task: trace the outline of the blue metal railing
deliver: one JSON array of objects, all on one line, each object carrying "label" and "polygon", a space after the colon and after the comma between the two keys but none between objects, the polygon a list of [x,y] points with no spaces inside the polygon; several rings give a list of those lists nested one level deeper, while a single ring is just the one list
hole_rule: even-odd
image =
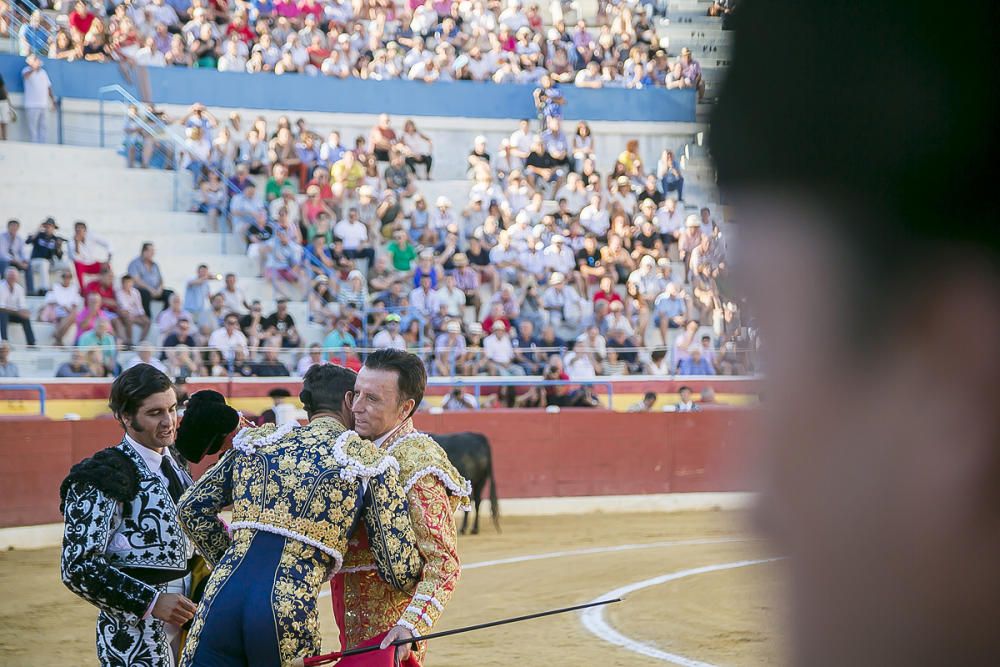
[{"label": "blue metal railing", "polygon": [[593,386],[604,387],[607,393],[607,409],[613,409],[613,382],[605,379],[581,380],[542,380],[524,377],[492,376],[488,378],[466,378],[462,377],[444,378],[429,378],[427,383],[428,387],[445,387],[456,389],[471,387],[479,410],[479,407],[482,387],[516,386],[547,387],[572,386]]},{"label": "blue metal railing", "polygon": [[[104,102],[107,97],[118,96],[120,104],[136,106],[141,113],[136,120],[140,128],[150,135],[148,139],[169,142],[172,149],[171,159],[174,170],[174,191],[173,198],[175,210],[182,210],[180,204],[180,178],[179,155],[185,148],[183,140],[171,132],[167,123],[148,111],[145,104],[140,101],[121,85],[115,84],[99,88],[99,146],[105,147],[106,140]],[[206,171],[217,175],[227,192],[227,202],[218,218],[220,237],[220,254],[227,254],[227,236],[233,231],[230,223],[228,206],[229,178],[220,170],[208,163],[204,163],[203,167]]]},{"label": "blue metal railing", "polygon": [[46,411],[46,390],[44,386],[39,384],[0,384],[0,391],[36,391],[39,397],[40,415],[45,417]]},{"label": "blue metal railing", "polygon": [[[30,0],[19,0],[9,3],[8,20],[8,33],[14,52],[24,55],[21,51],[19,38],[21,26],[29,23],[31,14],[42,9]],[[52,32],[46,25],[47,20],[43,13],[43,21],[40,27],[47,45],[51,40]],[[47,54],[47,50],[42,55]]]}]

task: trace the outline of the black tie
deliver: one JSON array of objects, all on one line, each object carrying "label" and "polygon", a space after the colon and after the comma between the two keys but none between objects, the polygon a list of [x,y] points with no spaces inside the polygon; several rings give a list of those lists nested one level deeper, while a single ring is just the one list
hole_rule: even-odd
[{"label": "black tie", "polygon": [[168,491],[175,504],[177,503],[184,490],[184,486],[168,457],[164,456],[162,459],[160,469],[168,481]]}]

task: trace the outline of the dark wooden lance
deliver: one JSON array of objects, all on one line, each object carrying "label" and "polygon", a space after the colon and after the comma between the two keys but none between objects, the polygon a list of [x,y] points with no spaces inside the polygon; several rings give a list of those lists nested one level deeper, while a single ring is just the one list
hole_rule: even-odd
[{"label": "dark wooden lance", "polygon": [[[621,602],[621,598],[602,600],[568,607],[549,610],[526,615],[492,621],[428,634],[417,638],[418,641],[424,641],[525,621],[553,615],[561,614],[613,603]],[[331,663],[345,657],[381,650],[380,645],[376,644],[371,646],[351,648],[343,651],[314,656],[299,658],[292,662],[292,667],[314,667]],[[399,646],[413,642],[413,639],[401,639],[393,642],[389,646]]]}]

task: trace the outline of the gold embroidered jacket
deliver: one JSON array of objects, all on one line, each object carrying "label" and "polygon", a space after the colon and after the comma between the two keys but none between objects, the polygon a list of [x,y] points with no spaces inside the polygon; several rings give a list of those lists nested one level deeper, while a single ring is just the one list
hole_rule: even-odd
[{"label": "gold embroidered jacket", "polygon": [[[423,569],[395,459],[330,418],[320,418],[301,428],[294,424],[277,428],[273,424],[242,431],[234,440],[234,447],[194,484],[180,501],[178,513],[182,527],[213,568],[201,605],[193,623],[182,664],[189,664],[198,648],[200,632],[215,600],[253,546],[253,536],[260,532],[286,537],[278,571],[254,574],[273,584],[272,599],[282,663],[293,658],[320,652],[318,614],[315,607],[320,585],[340,569],[352,530],[363,525],[370,539],[373,566],[386,588],[411,590]],[[217,513],[228,504],[233,506],[232,538]]]},{"label": "gold embroidered jacket", "polygon": [[[460,574],[454,511],[468,504],[472,486],[456,470],[440,447],[429,435],[415,431],[409,421],[391,440],[382,444],[384,451],[400,463],[400,480],[409,502],[409,513],[424,566],[415,591],[411,594],[394,589],[378,578],[369,534],[362,530],[349,544],[342,571],[333,585],[335,614],[346,646],[354,646],[399,624],[420,635],[429,633],[452,595]],[[421,643],[417,658],[422,661],[426,646]]]}]

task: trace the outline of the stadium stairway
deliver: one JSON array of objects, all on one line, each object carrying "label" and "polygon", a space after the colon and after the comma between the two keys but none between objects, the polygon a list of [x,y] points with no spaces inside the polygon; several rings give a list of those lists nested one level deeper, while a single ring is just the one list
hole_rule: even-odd
[{"label": "stadium stairway", "polygon": [[[249,296],[262,299],[268,308],[272,297],[270,285],[255,276],[256,270],[253,261],[245,257],[240,242],[229,234],[205,231],[205,215],[174,211],[174,173],[155,170],[128,169],[114,149],[105,149],[6,142],[0,145],[0,200],[3,204],[3,219],[20,219],[25,236],[35,232],[43,219],[51,215],[59,225],[58,235],[69,238],[73,235],[73,223],[78,220],[87,222],[91,234],[108,241],[113,248],[112,263],[116,275],[122,275],[145,241],[154,242],[166,285],[183,294],[184,286],[199,263],[207,263],[213,273],[236,272],[240,277],[240,285]],[[21,368],[22,376],[51,375],[55,367],[69,356],[68,351],[37,354],[24,351],[21,327],[11,326],[9,334],[16,351],[13,359]],[[51,344],[52,325],[33,321],[33,327],[40,345]],[[41,296],[29,299],[33,313],[43,304]],[[183,207],[189,190],[185,182],[178,189]],[[305,306],[296,303],[296,314],[305,317]],[[151,342],[160,340],[155,326],[150,335]]]}]

